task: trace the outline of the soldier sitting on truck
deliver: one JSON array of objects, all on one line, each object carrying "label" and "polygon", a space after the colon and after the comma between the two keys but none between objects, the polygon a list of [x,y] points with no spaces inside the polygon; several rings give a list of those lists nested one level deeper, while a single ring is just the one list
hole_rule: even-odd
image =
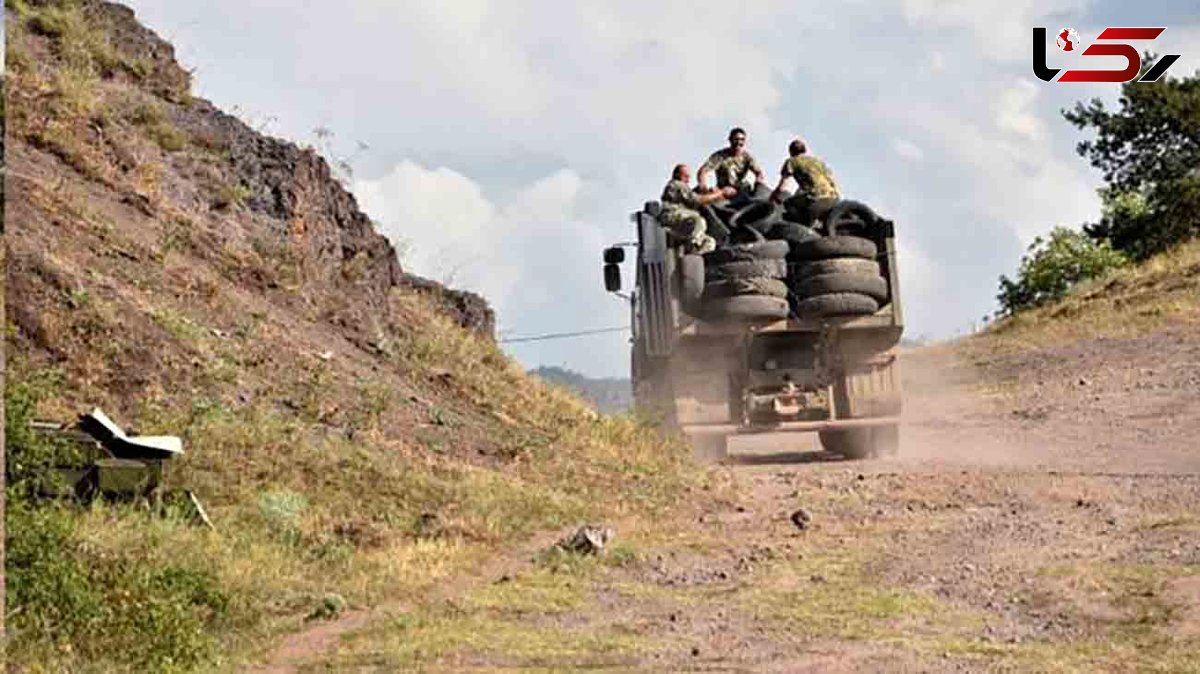
[{"label": "soldier sitting on truck", "polygon": [[[822,160],[808,153],[808,148],[803,140],[795,139],[789,145],[789,157],[782,166],[780,181],[771,196],[771,201],[783,202],[786,211],[792,220],[810,226],[813,220],[822,217],[840,200],[840,193],[831,170]],[[783,187],[789,178],[794,179],[798,187],[795,193],[785,201]]]},{"label": "soldier sitting on truck", "polygon": [[672,178],[664,188],[661,198],[663,208],[660,217],[661,222],[676,236],[684,241],[687,253],[704,253],[715,249],[716,242],[713,237],[708,235],[705,218],[699,213],[699,209],[710,203],[733,196],[736,192],[734,188],[728,187],[702,195],[698,194],[689,186],[690,178],[690,170],[686,164],[678,164],[673,169]]},{"label": "soldier sitting on truck", "polygon": [[749,173],[755,173],[756,183],[766,183],[765,173],[755,158],[746,151],[746,132],[738,126],[729,133],[729,147],[713,152],[699,169],[697,179],[700,193],[708,193],[707,179],[708,173],[715,172],[718,189],[732,187],[737,191]]}]

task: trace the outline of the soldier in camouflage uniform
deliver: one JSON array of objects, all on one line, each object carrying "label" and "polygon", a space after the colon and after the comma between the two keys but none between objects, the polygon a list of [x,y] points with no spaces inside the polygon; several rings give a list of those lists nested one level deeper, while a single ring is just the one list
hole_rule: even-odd
[{"label": "soldier in camouflage uniform", "polygon": [[735,191],[731,186],[702,195],[698,194],[689,186],[690,172],[687,164],[678,164],[673,169],[672,178],[664,188],[661,198],[663,208],[659,220],[676,236],[685,241],[685,248],[688,253],[704,253],[713,250],[716,244],[715,240],[706,233],[706,220],[698,211],[705,205],[733,195]]},{"label": "soldier in camouflage uniform", "polygon": [[729,135],[729,147],[714,152],[699,169],[697,177],[700,192],[708,192],[707,177],[710,172],[715,172],[718,189],[732,187],[737,191],[749,172],[755,173],[757,183],[766,183],[765,173],[756,159],[745,150],[746,134],[742,128],[733,128]]},{"label": "soldier in camouflage uniform", "polygon": [[[772,201],[784,203],[785,209],[793,219],[804,224],[811,224],[813,220],[826,214],[840,199],[840,193],[831,170],[822,160],[809,154],[805,142],[797,138],[789,144],[789,157],[782,166],[780,181],[771,196]],[[798,187],[795,193],[784,201],[783,186],[789,178],[794,179]]]}]

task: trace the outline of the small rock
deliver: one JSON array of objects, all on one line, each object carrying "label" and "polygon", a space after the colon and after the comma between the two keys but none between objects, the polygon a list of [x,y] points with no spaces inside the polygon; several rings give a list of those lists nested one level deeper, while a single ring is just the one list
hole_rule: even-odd
[{"label": "small rock", "polygon": [[611,528],[600,525],[583,525],[571,535],[559,541],[554,547],[569,552],[584,555],[593,555],[601,553],[614,534]]},{"label": "small rock", "polygon": [[328,620],[333,619],[341,615],[345,610],[347,605],[346,601],[341,595],[334,593],[329,593],[324,596],[318,606],[308,616],[308,620]]},{"label": "small rock", "polygon": [[699,656],[700,652],[699,648],[694,646],[691,650],[691,655],[695,657],[695,656]]},{"label": "small rock", "polygon": [[803,509],[796,509],[790,516],[790,521],[800,530],[806,530],[811,522],[811,516]]},{"label": "small rock", "polygon": [[1090,386],[1091,382],[1086,378],[1080,377],[1077,382],[1079,386],[1084,387]]},{"label": "small rock", "polygon": [[674,612],[669,615],[669,621],[673,623],[677,622],[677,616]]}]

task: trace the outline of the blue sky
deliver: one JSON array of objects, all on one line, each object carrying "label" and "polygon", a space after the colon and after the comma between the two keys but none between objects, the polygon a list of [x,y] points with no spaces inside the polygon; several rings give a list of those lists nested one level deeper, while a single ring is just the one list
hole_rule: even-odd
[{"label": "blue sky", "polygon": [[[315,143],[314,128],[329,128],[336,152],[351,153],[359,140],[370,148],[354,156],[353,188],[362,206],[406,252],[401,261],[412,271],[484,293],[497,309],[501,334],[514,336],[624,325],[627,306],[603,292],[599,251],[608,243],[632,237],[627,215],[660,192],[673,163],[697,163],[721,144],[730,125],[747,127],[752,150],[774,175],[791,137],[800,135],[832,166],[847,196],[868,202],[897,222],[909,335],[945,337],[964,332],[993,308],[998,274],[1011,273],[1028,241],[1058,224],[1075,225],[1098,216],[1097,175],[1073,150],[1081,136],[1059,114],[1078,99],[1115,96],[1117,86],[1049,84],[1033,78],[1030,65],[1030,28],[1075,28],[1086,43],[1106,25],[1166,25],[1155,51],[1184,54],[1172,73],[1190,73],[1200,65],[1200,12],[1183,2],[1142,3],[1072,0],[961,3],[932,0],[814,2],[763,0],[745,9],[724,3],[660,2],[557,3],[474,0],[399,3],[361,0],[341,4],[276,0],[210,0],[202,5],[154,0],[131,2],[141,19],[176,45],[180,60],[195,71],[197,93],[269,132],[303,143]],[[560,365],[594,376],[624,375],[629,363],[624,337],[608,334],[571,340],[515,345],[509,350],[527,366]],[[1078,57],[1050,49],[1051,65],[1067,67]]]}]

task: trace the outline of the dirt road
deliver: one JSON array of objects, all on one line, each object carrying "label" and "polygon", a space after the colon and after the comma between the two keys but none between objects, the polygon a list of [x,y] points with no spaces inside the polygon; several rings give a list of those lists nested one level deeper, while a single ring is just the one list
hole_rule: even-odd
[{"label": "dirt road", "polygon": [[[331,660],[335,665],[393,667],[434,663],[446,669],[528,667],[591,667],[658,671],[840,671],[1117,670],[1200,671],[1200,341],[1193,326],[1179,325],[1135,340],[1090,342],[1004,354],[984,348],[933,347],[905,353],[906,420],[900,457],[851,463],[820,453],[810,435],[735,441],[729,466],[714,469],[711,500],[668,524],[618,531],[624,542],[602,562],[529,566],[452,603],[398,614],[346,639]],[[463,639],[461,630],[485,630],[486,639]]]}]

